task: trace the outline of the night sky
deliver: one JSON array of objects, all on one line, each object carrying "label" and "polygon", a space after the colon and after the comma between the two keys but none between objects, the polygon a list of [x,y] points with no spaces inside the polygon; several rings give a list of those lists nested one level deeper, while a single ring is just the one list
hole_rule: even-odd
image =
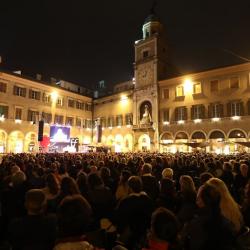
[{"label": "night sky", "polygon": [[[110,90],[114,84],[131,79],[133,75],[134,49],[133,43],[142,38],[142,26],[149,13],[151,0],[21,0],[0,0],[0,54],[2,58],[1,68],[7,70],[21,70],[24,75],[35,77],[36,73],[41,74],[43,80],[49,80],[51,76],[92,88],[93,84],[96,88],[99,81],[104,80]],[[172,62],[182,74],[191,73],[236,64],[248,62],[224,50],[226,50],[250,60],[250,0],[158,0],[155,9],[164,26],[164,35],[171,45],[171,52]]]}]

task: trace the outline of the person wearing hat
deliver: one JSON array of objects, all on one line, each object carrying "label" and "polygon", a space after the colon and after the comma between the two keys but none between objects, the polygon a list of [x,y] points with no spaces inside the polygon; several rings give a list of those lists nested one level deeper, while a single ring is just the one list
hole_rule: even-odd
[{"label": "person wearing hat", "polygon": [[25,200],[25,206],[27,210],[27,215],[20,219],[14,220],[10,225],[7,234],[7,239],[8,243],[12,246],[12,250],[21,249],[49,249],[53,248],[55,238],[57,234],[57,224],[56,215],[52,214],[47,216],[42,213],[46,205],[46,195],[42,190],[38,189],[32,189],[26,193]]}]

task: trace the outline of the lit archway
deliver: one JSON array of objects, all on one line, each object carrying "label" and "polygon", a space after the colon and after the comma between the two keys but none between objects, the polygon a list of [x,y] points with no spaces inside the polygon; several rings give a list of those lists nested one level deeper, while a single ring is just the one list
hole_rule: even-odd
[{"label": "lit archway", "polygon": [[138,150],[142,151],[146,151],[150,150],[150,137],[146,134],[144,134],[140,136],[138,140]]}]

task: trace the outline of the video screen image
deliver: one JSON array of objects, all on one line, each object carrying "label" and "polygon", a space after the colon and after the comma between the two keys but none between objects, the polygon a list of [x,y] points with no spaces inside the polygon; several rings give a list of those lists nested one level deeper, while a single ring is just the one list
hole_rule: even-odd
[{"label": "video screen image", "polygon": [[70,140],[70,129],[71,128],[67,127],[51,126],[50,129],[50,141],[53,142],[69,142]]}]

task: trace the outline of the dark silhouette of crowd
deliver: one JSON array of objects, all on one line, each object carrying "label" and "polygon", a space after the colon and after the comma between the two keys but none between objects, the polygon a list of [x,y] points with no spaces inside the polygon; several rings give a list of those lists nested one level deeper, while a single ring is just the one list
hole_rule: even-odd
[{"label": "dark silhouette of crowd", "polygon": [[1,226],[0,241],[1,249],[5,250],[34,249],[44,250],[113,249],[117,250],[126,249],[178,250],[223,249],[227,250],[231,249],[240,250],[250,246],[250,235],[249,231],[250,223],[250,157],[247,153],[236,155],[221,155],[205,153],[157,153],[143,152],[133,153],[90,153],[62,154],[58,153],[22,154],[9,154],[3,155],[0,165],[0,181],[1,189],[0,193],[1,215],[0,220]]}]

